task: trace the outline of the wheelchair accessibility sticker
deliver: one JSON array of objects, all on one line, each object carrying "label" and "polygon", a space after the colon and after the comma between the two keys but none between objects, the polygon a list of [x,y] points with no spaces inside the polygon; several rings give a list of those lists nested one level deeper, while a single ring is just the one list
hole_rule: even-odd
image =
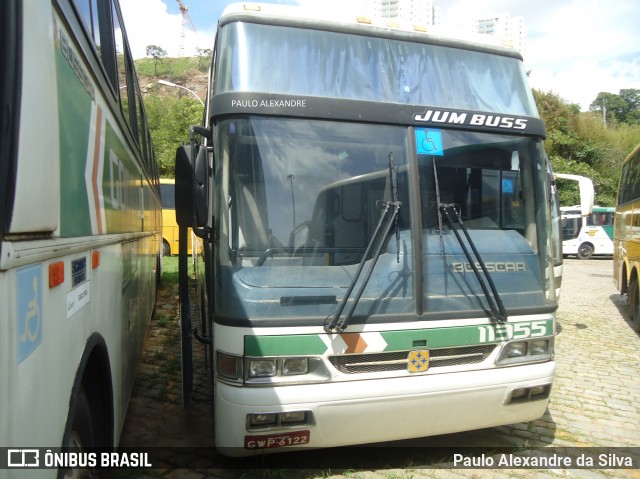
[{"label": "wheelchair accessibility sticker", "polygon": [[17,313],[18,327],[17,331],[18,349],[18,364],[27,358],[40,344],[42,339],[42,265],[38,264],[18,269],[16,273],[17,293]]},{"label": "wheelchair accessibility sticker", "polygon": [[444,152],[442,142],[442,134],[441,130],[422,128],[415,128],[416,142],[416,147],[418,155],[424,155],[443,156]]}]

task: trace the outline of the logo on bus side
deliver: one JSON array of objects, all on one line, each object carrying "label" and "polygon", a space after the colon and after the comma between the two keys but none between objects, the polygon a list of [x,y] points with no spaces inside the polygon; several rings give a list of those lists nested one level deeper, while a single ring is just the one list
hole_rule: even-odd
[{"label": "logo on bus side", "polygon": [[16,285],[17,295],[16,299],[17,315],[18,322],[17,326],[18,354],[18,364],[33,353],[42,342],[43,333],[42,329],[43,319],[42,276],[42,264],[36,264],[18,269],[16,275]]},{"label": "logo on bus side", "polygon": [[528,123],[528,119],[497,115],[492,115],[444,110],[438,110],[426,109],[423,113],[413,115],[414,121],[424,123],[433,123],[448,124],[470,126],[477,126],[495,128],[521,130],[525,130]]}]

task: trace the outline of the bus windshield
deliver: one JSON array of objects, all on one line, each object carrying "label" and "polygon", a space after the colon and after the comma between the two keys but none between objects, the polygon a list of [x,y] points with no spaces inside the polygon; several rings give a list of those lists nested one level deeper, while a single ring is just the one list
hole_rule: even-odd
[{"label": "bus windshield", "polygon": [[216,284],[226,288],[226,301],[218,306],[220,315],[231,318],[328,316],[332,312],[350,283],[379,222],[382,209],[392,198],[392,179],[389,166],[390,156],[395,170],[397,197],[401,204],[396,224],[383,242],[379,260],[356,309],[356,315],[415,313],[424,309],[435,315],[447,312],[482,314],[486,298],[459,241],[441,216],[437,205],[452,203],[498,287],[510,315],[547,305],[549,273],[545,267],[549,249],[548,217],[538,211],[549,206],[544,186],[546,171],[537,167],[544,153],[539,140],[487,133],[392,126],[253,116],[220,121],[217,126],[216,161],[219,244],[216,254],[223,279]]},{"label": "bus windshield", "polygon": [[232,92],[245,92],[327,97],[388,103],[423,105],[537,117],[537,112],[531,91],[523,80],[522,62],[514,56],[490,55],[477,51],[416,42],[425,36],[411,36],[412,41],[290,27],[239,22],[223,25],[221,43],[238,47],[221,50],[219,66],[216,77],[217,94]]}]

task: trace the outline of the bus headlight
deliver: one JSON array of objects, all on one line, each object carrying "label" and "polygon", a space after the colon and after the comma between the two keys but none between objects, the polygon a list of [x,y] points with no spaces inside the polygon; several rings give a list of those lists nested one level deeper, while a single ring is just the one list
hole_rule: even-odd
[{"label": "bus headlight", "polygon": [[537,338],[535,339],[520,341],[512,341],[505,344],[496,362],[497,366],[548,361],[552,359],[554,354],[553,347],[553,338]]},{"label": "bus headlight", "polygon": [[284,376],[307,374],[308,370],[308,362],[307,358],[288,358],[283,360],[282,368],[282,372]]},{"label": "bus headlight", "polygon": [[269,360],[262,359],[258,360],[251,360],[249,363],[248,373],[250,378],[267,377],[272,377],[276,375],[277,371],[277,362],[274,360]]},{"label": "bus headlight", "polygon": [[527,342],[524,341],[520,342],[514,342],[507,344],[506,348],[506,354],[505,352],[506,357],[511,358],[518,358],[526,356],[527,352]]},{"label": "bus headlight", "polygon": [[550,350],[550,339],[538,339],[530,341],[530,355],[534,356],[537,355],[541,355],[548,354]]},{"label": "bus headlight", "polygon": [[244,381],[246,386],[275,385],[281,385],[328,381],[331,377],[321,357],[315,357],[295,356],[293,357],[244,357]]}]

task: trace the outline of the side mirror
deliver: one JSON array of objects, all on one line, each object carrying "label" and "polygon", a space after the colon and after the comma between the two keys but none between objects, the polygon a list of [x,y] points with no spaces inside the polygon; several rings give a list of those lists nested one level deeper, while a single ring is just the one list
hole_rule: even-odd
[{"label": "side mirror", "polygon": [[580,198],[580,207],[582,216],[589,216],[592,212],[595,199],[595,194],[592,180],[586,177],[577,175],[556,173],[554,177],[568,180],[577,181],[579,186]]},{"label": "side mirror", "polygon": [[179,226],[185,226],[195,228],[206,226],[208,218],[209,166],[208,155],[212,148],[195,143],[195,133],[201,134],[211,142],[213,136],[211,130],[192,125],[190,135],[190,144],[181,146],[176,151],[175,182],[175,196],[176,220]]},{"label": "side mirror", "polygon": [[195,162],[195,167],[194,171],[195,177],[194,192],[195,214],[195,226],[200,227],[206,226],[208,218],[208,207],[209,175],[209,171],[208,158],[209,148],[205,146],[200,146],[197,151]]},{"label": "side mirror", "polygon": [[176,149],[175,180],[175,207],[176,221],[179,226],[183,226],[190,227],[194,226],[195,220],[194,179],[195,179],[194,170],[191,159],[191,147],[187,145],[182,145]]}]

